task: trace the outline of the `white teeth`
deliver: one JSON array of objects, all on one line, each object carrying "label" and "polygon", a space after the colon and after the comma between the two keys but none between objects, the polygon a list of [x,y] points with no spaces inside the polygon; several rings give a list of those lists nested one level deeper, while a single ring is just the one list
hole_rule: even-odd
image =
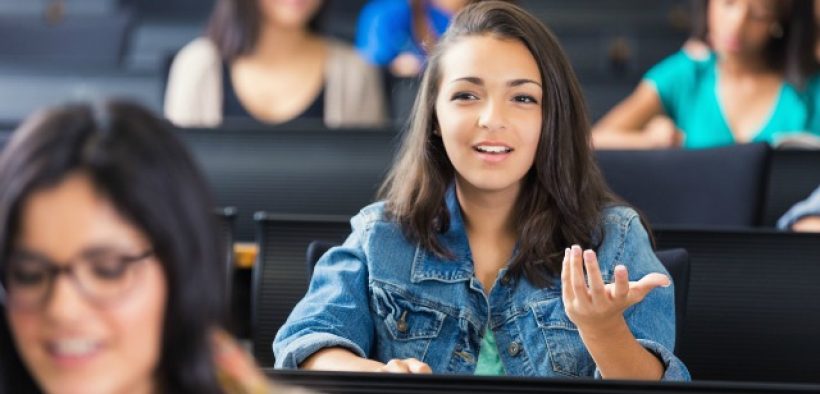
[{"label": "white teeth", "polygon": [[507,153],[512,151],[512,149],[508,147],[502,146],[479,145],[475,147],[475,149],[481,152],[490,153]]},{"label": "white teeth", "polygon": [[96,341],[90,340],[72,339],[74,340],[65,340],[53,342],[52,350],[58,355],[63,356],[83,356],[92,353],[98,348],[98,344]]}]

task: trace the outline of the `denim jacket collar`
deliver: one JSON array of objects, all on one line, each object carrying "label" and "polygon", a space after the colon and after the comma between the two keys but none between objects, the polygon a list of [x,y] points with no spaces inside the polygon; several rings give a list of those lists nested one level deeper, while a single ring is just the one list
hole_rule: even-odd
[{"label": "denim jacket collar", "polygon": [[454,254],[454,260],[442,258],[433,253],[426,250],[419,244],[417,246],[412,268],[412,282],[417,283],[427,280],[432,280],[450,283],[470,280],[474,275],[473,263],[461,210],[453,183],[449,186],[445,195],[445,201],[449,217],[449,228],[439,236],[439,240],[444,248]]}]

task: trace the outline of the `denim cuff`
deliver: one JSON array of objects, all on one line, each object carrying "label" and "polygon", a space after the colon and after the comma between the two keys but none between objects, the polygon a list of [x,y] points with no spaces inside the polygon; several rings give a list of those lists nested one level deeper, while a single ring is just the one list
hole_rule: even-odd
[{"label": "denim cuff", "polygon": [[778,220],[777,227],[782,230],[789,230],[794,223],[803,218],[809,216],[820,216],[820,186],[807,199],[796,204]]},{"label": "denim cuff", "polygon": [[[664,346],[654,341],[643,339],[636,340],[646,349],[660,359],[664,367],[664,373],[660,380],[667,381],[690,381],[691,377],[686,367],[679,358]],[[597,379],[602,379],[600,371],[597,367],[593,376]]]},{"label": "denim cuff", "polygon": [[275,368],[286,369],[297,369],[302,362],[321,349],[333,347],[341,347],[351,351],[360,357],[365,358],[366,354],[357,344],[345,338],[329,333],[312,333],[300,337],[288,344],[281,350],[280,354],[276,354]]}]

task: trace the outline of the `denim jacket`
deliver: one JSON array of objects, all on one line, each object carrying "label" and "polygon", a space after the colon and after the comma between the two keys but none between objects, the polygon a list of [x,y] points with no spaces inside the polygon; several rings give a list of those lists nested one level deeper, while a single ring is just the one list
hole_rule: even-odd
[{"label": "denim jacket", "polygon": [[[352,232],[343,245],[331,249],[318,261],[307,294],[296,306],[274,340],[273,346],[277,368],[294,368],[318,350],[329,347],[343,347],[359,356],[386,362],[391,359],[415,358],[428,364],[435,373],[473,374],[485,328],[493,329],[501,360],[508,375],[572,377],[601,377],[575,326],[566,315],[561,297],[560,277],[548,288],[536,288],[523,277],[513,278],[501,270],[488,296],[475,276],[468,241],[456,196],[452,187],[446,197],[451,226],[439,238],[456,258],[446,261],[406,238],[397,224],[385,218],[384,203],[375,203],[365,208],[351,220]],[[651,272],[667,273],[653,252],[648,236],[636,212],[627,207],[609,207],[602,214],[603,240],[597,251],[603,279],[608,283],[617,264],[627,265],[630,280],[636,280]],[[670,287],[653,289],[644,300],[625,311],[625,320],[639,343],[660,359],[665,367],[664,380],[690,380],[688,370],[673,353],[675,333],[674,293]]]}]

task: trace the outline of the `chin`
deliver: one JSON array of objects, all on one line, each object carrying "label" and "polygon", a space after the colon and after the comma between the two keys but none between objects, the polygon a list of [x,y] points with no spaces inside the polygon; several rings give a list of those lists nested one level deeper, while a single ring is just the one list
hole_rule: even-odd
[{"label": "chin", "polygon": [[134,376],[124,376],[113,373],[114,371],[98,371],[90,370],[59,373],[42,379],[35,378],[39,385],[46,392],[50,394],[99,394],[127,392],[142,384],[137,380],[133,380]]},{"label": "chin", "polygon": [[99,376],[94,379],[63,379],[53,381],[46,385],[41,385],[49,394],[97,394],[123,392],[126,388],[115,385],[112,381],[105,379],[101,379]]},{"label": "chin", "polygon": [[466,178],[464,179],[468,186],[483,192],[497,192],[506,191],[518,187],[521,183],[520,179],[513,180],[509,179],[500,179],[490,176],[475,176],[477,177]]}]

